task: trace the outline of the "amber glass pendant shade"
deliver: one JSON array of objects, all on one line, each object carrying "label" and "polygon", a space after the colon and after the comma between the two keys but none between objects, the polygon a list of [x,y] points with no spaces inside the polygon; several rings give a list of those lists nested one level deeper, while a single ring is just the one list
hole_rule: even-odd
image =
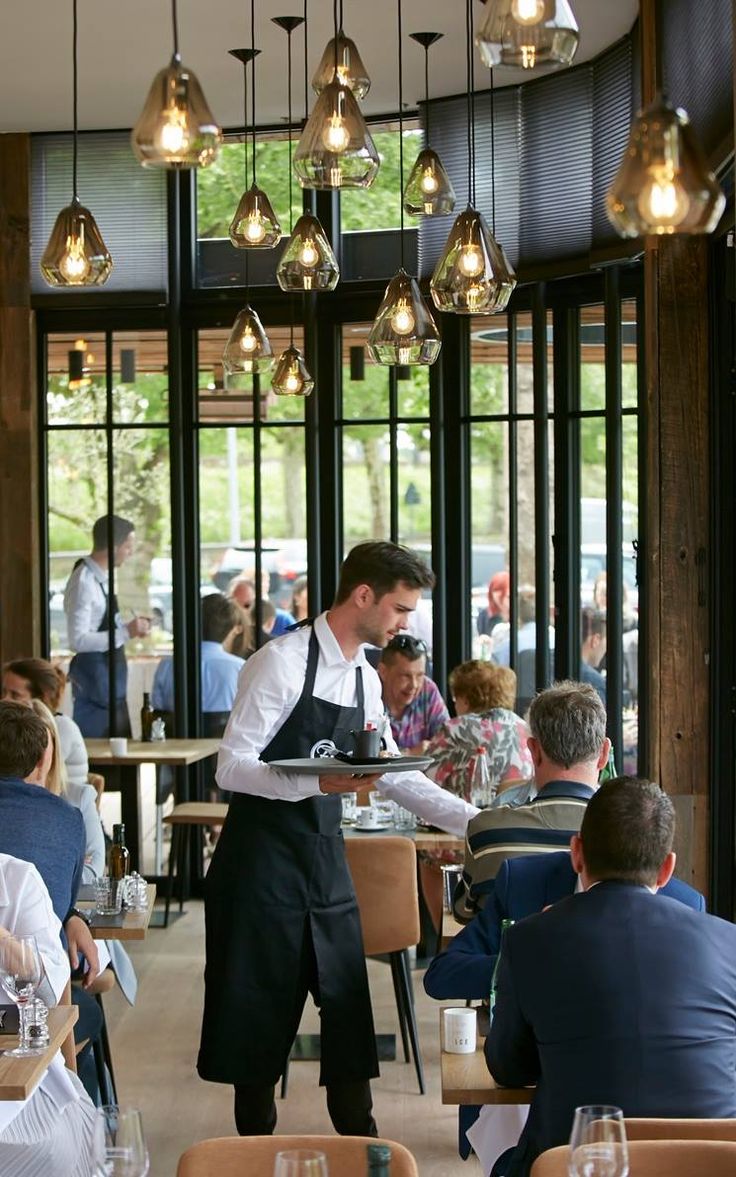
[{"label": "amber glass pendant shade", "polygon": [[284,350],[276,364],[272,378],[271,386],[274,393],[281,396],[308,396],[314,388],[314,381],[307,369],[304,359],[300,351],[293,344]]},{"label": "amber glass pendant shade", "polygon": [[568,0],[487,0],[475,40],[484,64],[490,68],[506,66],[530,70],[542,66],[566,66],[571,64],[579,44],[578,26]]},{"label": "amber glass pendant shade", "polygon": [[209,108],[197,78],[175,54],[169,66],[159,71],[152,84],[141,114],[131,133],[131,140],[134,153],[143,166],[176,169],[206,167],[214,161],[223,135]]},{"label": "amber glass pendant shade", "polygon": [[404,208],[408,214],[430,216],[447,215],[453,211],[456,199],[454,189],[449,177],[436,152],[429,148],[425,148],[420,152],[409,176],[404,193]]},{"label": "amber glass pendant shade", "polygon": [[321,291],[333,290],[338,282],[340,274],[336,258],[320,221],[312,214],[303,214],[295,224],[288,242],[277,268],[277,281],[284,292]]},{"label": "amber glass pendant shade", "polygon": [[230,241],[237,248],[260,248],[269,249],[278,244],[282,236],[281,226],[266,193],[254,183],[242,196],[229,230]]},{"label": "amber glass pendant shade", "polygon": [[223,354],[223,363],[226,371],[231,374],[263,372],[270,367],[273,355],[271,345],[257,313],[247,304],[237,315]]},{"label": "amber glass pendant shade", "polygon": [[368,350],[375,362],[384,365],[428,365],[434,363],[441,349],[441,342],[437,326],[421,295],[417,282],[402,267],[389,283],[368,337],[367,344]]},{"label": "amber glass pendant shade", "polygon": [[349,88],[334,79],[320,95],[303,131],[294,156],[294,170],[302,187],[317,189],[370,188],[381,164],[376,148],[355,98]]},{"label": "amber glass pendant shade", "polygon": [[501,245],[497,242],[481,214],[470,205],[455,221],[433,275],[430,287],[435,306],[442,311],[463,314],[491,314],[505,309],[516,284],[516,277]]},{"label": "amber glass pendant shade", "polygon": [[685,112],[672,107],[659,95],[650,106],[639,112],[632,125],[628,146],[618,172],[605,199],[608,218],[622,237],[675,234],[699,234],[711,232],[717,224],[725,206],[725,197],[714,175],[709,169]]},{"label": "amber glass pendant shade", "polygon": [[371,82],[354,41],[340,29],[337,38],[337,50],[334,36],[327,44],[312,81],[313,90],[319,95],[332,82],[336,72],[339,82],[349,88],[358,99],[364,98],[370,89]]},{"label": "amber glass pendant shade", "polygon": [[60,210],[40,263],[42,274],[47,283],[53,286],[91,286],[104,284],[113,268],[113,262],[92,214],[75,198],[70,205]]}]

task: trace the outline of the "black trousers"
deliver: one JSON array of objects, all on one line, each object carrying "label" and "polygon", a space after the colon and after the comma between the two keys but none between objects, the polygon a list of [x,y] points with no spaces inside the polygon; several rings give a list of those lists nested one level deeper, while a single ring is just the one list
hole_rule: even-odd
[{"label": "black trousers", "polygon": [[[372,1113],[372,1098],[370,1081],[329,1084],[326,1089],[328,1113],[336,1132],[341,1135],[377,1136],[378,1132]],[[237,1130],[240,1135],[273,1135],[277,1120],[274,1086],[236,1085],[235,1089],[234,1110]]]}]

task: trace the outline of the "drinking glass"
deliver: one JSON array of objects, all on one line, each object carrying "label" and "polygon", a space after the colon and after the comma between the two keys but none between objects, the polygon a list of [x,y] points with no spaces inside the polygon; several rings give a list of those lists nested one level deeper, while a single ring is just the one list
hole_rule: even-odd
[{"label": "drinking glass", "polygon": [[589,1105],[576,1108],[570,1140],[569,1177],[627,1177],[629,1170],[628,1151],[622,1109],[606,1105]]},{"label": "drinking glass", "polygon": [[328,1177],[328,1166],[324,1152],[302,1149],[277,1152],[275,1159],[273,1177]]},{"label": "drinking glass", "polygon": [[143,1132],[141,1113],[138,1109],[108,1105],[98,1109],[96,1144],[97,1177],[146,1177],[150,1163]]},{"label": "drinking glass", "polygon": [[29,1035],[28,1012],[44,975],[43,968],[35,936],[9,936],[0,940],[0,983],[7,994],[19,1008],[19,1044],[17,1048],[3,1052],[7,1055],[17,1057],[26,1057],[43,1053],[45,1048],[41,1046],[33,1046]]}]

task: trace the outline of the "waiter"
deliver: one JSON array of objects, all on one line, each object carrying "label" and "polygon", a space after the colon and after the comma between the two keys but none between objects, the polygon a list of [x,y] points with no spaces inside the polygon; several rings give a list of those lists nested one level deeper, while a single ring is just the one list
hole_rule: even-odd
[{"label": "waiter", "polygon": [[108,531],[111,524],[114,566],[119,567],[132,555],[135,545],[134,524],[118,515],[99,517],[92,527],[93,551],[77,561],[65,589],[64,599],[69,645],[75,652],[69,671],[73,696],[73,717],[85,737],[103,737],[110,734],[109,677],[109,615],[111,609],[114,617],[115,715],[115,735],[130,735],[130,723],[126,701],[127,671],[124,644],[128,639],[149,634],[150,622],[146,617],[135,617],[126,625],[119,616],[116,597],[109,598],[109,566]]},{"label": "waiter", "polygon": [[[296,1035],[308,991],[312,994],[321,1014],[321,1084],[327,1087],[327,1109],[338,1134],[376,1135],[369,1080],[379,1073],[358,907],[344,853],[340,793],[355,790],[355,778],[349,775],[292,775],[270,768],[270,761],[314,756],[331,744],[344,751],[352,748],[351,730],[383,722],[380,681],[363,653],[363,643],[383,647],[406,627],[422,590],[435,584],[432,572],[410,550],[385,542],[370,542],[354,547],[343,564],[335,603],[327,613],[261,648],[246,664],[219,754],[217,784],[234,793],[206,880],[206,941],[205,1002],[198,1068],[201,1078],[235,1085],[235,1126],[244,1135],[272,1134],[276,1123],[274,1090]],[[460,835],[478,810],[441,789],[417,771],[365,779],[401,805]],[[396,750],[388,732],[389,750]]]}]

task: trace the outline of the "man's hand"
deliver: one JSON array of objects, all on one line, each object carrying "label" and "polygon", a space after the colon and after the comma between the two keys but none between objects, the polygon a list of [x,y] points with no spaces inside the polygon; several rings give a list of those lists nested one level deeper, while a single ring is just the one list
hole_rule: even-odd
[{"label": "man's hand", "polygon": [[126,626],[130,638],[142,637],[146,636],[150,633],[151,625],[149,617],[137,616],[128,622]]},{"label": "man's hand", "polygon": [[360,774],[345,774],[323,775],[319,777],[319,790],[325,794],[338,794],[354,792],[360,787],[371,787],[380,777],[382,773]]},{"label": "man's hand", "polygon": [[96,944],[86,923],[77,916],[71,916],[64,925],[68,943],[68,949],[71,968],[74,972],[79,966],[79,954],[83,954],[90,966],[84,975],[82,982],[84,988],[89,988],[99,973],[99,958]]}]

